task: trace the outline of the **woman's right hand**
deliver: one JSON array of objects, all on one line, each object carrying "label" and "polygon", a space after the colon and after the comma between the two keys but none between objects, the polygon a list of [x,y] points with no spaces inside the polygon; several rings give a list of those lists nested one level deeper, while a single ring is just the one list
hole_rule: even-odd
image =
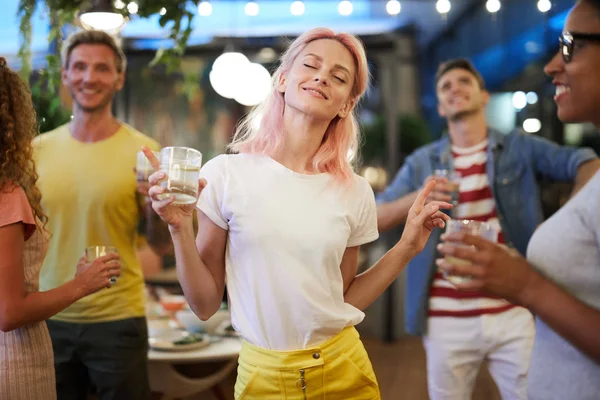
[{"label": "woman's right hand", "polygon": [[96,258],[93,262],[89,263],[86,256],[82,256],[78,262],[75,276],[75,280],[85,296],[94,293],[103,288],[108,288],[112,287],[111,278],[120,276],[121,267],[119,254],[113,253]]},{"label": "woman's right hand", "polygon": [[[159,161],[151,150],[145,146],[142,146],[142,150],[153,167],[157,171],[149,176],[149,182],[151,186],[148,192],[149,197],[152,201],[153,210],[158,214],[163,221],[173,228],[180,228],[187,219],[191,221],[195,207],[195,203],[187,205],[176,205],[172,204],[175,199],[172,195],[160,201],[157,196],[165,192],[165,189],[158,185],[167,175],[160,170],[160,165]],[[199,196],[206,185],[206,180],[200,178],[199,183],[198,194]]]}]

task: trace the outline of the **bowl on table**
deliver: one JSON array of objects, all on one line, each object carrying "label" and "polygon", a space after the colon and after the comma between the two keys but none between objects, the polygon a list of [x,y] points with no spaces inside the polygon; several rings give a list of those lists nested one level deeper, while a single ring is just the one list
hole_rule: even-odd
[{"label": "bowl on table", "polygon": [[202,321],[192,310],[181,310],[176,313],[176,317],[180,324],[184,327],[186,331],[194,333],[201,333],[216,334],[219,327],[225,322],[230,320],[230,315],[229,310],[220,309],[211,317],[206,321]]},{"label": "bowl on table", "polygon": [[160,336],[166,333],[173,331],[173,327],[169,319],[162,318],[160,319],[148,319],[147,321],[148,337],[155,337]]},{"label": "bowl on table", "polygon": [[165,295],[160,297],[159,301],[164,310],[172,313],[177,312],[183,309],[187,306],[187,301],[183,295]]}]

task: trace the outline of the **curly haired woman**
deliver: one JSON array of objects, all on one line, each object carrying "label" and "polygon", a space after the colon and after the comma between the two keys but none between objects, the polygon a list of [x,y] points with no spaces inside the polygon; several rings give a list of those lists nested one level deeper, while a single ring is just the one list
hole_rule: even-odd
[{"label": "curly haired woman", "polygon": [[119,275],[120,267],[117,254],[101,257],[89,264],[84,257],[79,261],[77,273],[73,280],[55,289],[45,292],[38,292],[38,276],[46,250],[48,234],[44,228],[47,218],[40,206],[41,195],[36,186],[37,175],[32,158],[32,141],[37,129],[36,116],[27,84],[8,68],[5,59],[0,57],[0,255],[0,332],[0,399],[23,400],[50,400],[56,398],[52,346],[44,320],[81,298],[109,286],[109,276]]}]

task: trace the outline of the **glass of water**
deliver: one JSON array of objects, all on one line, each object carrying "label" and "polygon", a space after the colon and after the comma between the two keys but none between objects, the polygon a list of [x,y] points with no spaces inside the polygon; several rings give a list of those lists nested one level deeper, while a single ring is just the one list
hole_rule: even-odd
[{"label": "glass of water", "polygon": [[[85,250],[86,257],[89,263],[93,262],[95,260],[100,257],[105,256],[109,254],[118,254],[117,248],[114,246],[89,246]],[[117,281],[117,277],[113,275],[110,279],[110,283],[114,285]]]},{"label": "glass of water", "polygon": [[166,177],[159,184],[166,191],[157,197],[161,200],[170,196],[174,196],[175,200],[172,204],[192,204],[196,202],[198,197],[198,183],[202,161],[202,153],[194,149],[185,147],[166,147],[161,150],[160,155],[160,170],[165,173]]},{"label": "glass of water", "polygon": [[450,203],[456,206],[458,205],[459,193],[461,174],[455,171],[451,171],[446,169],[437,169],[433,172],[435,177],[442,177],[448,179],[448,184],[451,188],[450,192],[451,198]]},{"label": "glass of water", "polygon": [[[462,232],[477,236],[480,236],[496,244],[499,231],[497,227],[489,223],[471,220],[452,219],[447,224],[446,233]],[[454,284],[458,284],[466,282],[471,279],[469,276],[461,276],[451,275],[445,272],[443,274],[446,280]],[[462,266],[471,265],[470,261],[451,256],[445,256],[445,260],[448,262],[458,266]],[[464,244],[458,246],[470,247]]]}]

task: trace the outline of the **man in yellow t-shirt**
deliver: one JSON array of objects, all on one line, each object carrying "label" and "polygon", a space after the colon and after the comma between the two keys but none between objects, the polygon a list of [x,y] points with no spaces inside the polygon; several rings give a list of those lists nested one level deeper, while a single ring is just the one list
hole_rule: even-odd
[{"label": "man in yellow t-shirt", "polygon": [[[73,98],[73,118],[71,122],[36,138],[34,155],[39,176],[38,184],[42,194],[42,207],[49,217],[48,227],[52,235],[49,249],[40,274],[40,290],[49,290],[73,278],[78,260],[87,246],[102,245],[116,246],[120,256],[121,273],[115,284],[75,303],[47,322],[53,343],[58,399],[86,398],[92,387],[96,389],[96,396],[102,400],[113,399],[144,400],[150,397],[147,373],[147,329],[145,315],[143,274],[135,256],[135,242],[139,220],[146,215],[142,197],[137,191],[135,174],[136,154],[143,145],[158,151],[158,143],[115,118],[110,111],[114,94],[123,87],[126,60],[123,53],[110,35],[100,31],[82,31],[71,35],[63,45],[62,61],[63,65],[62,80]],[[169,236],[159,232],[149,232],[149,244],[158,243],[150,237],[157,233],[164,241]],[[156,228],[156,223],[146,224]],[[153,213],[148,206],[149,216]]]}]

